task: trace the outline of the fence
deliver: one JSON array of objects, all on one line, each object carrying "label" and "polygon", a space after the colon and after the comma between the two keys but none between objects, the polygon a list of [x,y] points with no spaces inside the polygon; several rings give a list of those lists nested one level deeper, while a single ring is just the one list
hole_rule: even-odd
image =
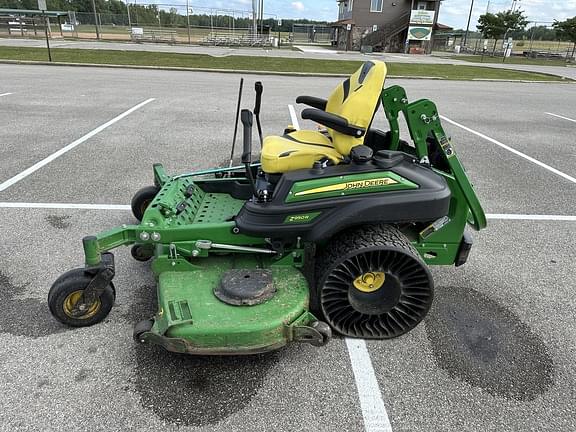
[{"label": "fence", "polygon": [[[560,41],[520,40],[513,41],[513,47],[512,51],[513,55],[522,55],[526,57],[547,59],[554,60],[562,59],[569,60],[575,58],[575,46],[572,42]],[[434,49],[440,51],[454,51],[456,46],[460,46],[462,53],[477,55],[483,54],[485,45],[487,48],[485,54],[502,57],[504,55],[503,40],[469,38],[465,46],[462,45],[463,39],[462,35],[450,38],[438,38],[439,44],[435,44]]]},{"label": "fence", "polygon": [[331,45],[333,38],[333,29],[329,26],[301,24],[293,24],[292,31],[291,42],[295,44],[308,44]]},{"label": "fence", "polygon": [[[257,30],[254,34],[254,23],[249,12],[243,11],[194,8],[195,12],[187,16],[185,7],[178,5],[164,9],[170,5],[163,5],[161,10],[157,5],[128,4],[125,14],[70,12],[67,19],[62,18],[61,27],[55,19],[51,19],[52,37],[113,40],[160,41],[164,42],[218,45],[268,46],[278,43],[288,43],[291,39],[290,32],[280,31],[275,15],[265,14],[265,19],[258,23]],[[0,17],[0,36],[21,37],[43,37],[44,27],[43,18],[39,19],[12,17]],[[17,25],[8,23],[18,21]],[[4,26],[2,18],[6,21]],[[133,29],[137,29],[135,35]]]}]

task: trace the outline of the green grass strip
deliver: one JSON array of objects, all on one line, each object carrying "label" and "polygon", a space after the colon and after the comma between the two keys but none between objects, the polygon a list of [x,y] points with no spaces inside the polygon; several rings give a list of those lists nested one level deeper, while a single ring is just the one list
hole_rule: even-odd
[{"label": "green grass strip", "polygon": [[[214,57],[202,54],[190,54],[113,50],[65,49],[52,49],[53,62],[62,62],[145,66],[241,70],[312,73],[327,73],[348,74],[354,72],[362,62],[358,61],[301,59],[276,57],[236,56]],[[419,64],[388,63],[389,75],[434,77],[455,80],[488,79],[553,81],[563,81],[561,77],[529,72],[469,66],[453,65]],[[26,61],[47,61],[47,50],[42,48],[0,47],[0,59],[6,59]]]}]

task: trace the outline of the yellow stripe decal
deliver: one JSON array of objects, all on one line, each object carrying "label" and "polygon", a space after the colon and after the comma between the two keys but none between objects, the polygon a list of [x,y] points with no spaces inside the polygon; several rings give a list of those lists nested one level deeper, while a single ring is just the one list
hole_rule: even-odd
[{"label": "yellow stripe decal", "polygon": [[375,188],[389,185],[398,184],[399,182],[391,178],[377,178],[373,179],[370,179],[336,184],[302,191],[295,193],[295,196],[302,196],[326,192],[343,191],[355,189],[364,189]]}]

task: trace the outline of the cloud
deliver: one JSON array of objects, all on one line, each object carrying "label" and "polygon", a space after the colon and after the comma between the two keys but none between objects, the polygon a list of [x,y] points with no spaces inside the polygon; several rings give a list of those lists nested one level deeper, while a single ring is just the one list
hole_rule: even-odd
[{"label": "cloud", "polygon": [[292,8],[298,11],[303,11],[305,8],[304,4],[300,1],[296,1],[291,3]]},{"label": "cloud", "polygon": [[[520,0],[518,3],[518,8],[524,11],[529,20],[533,22],[537,22],[543,25],[550,25],[555,19],[559,20],[563,20],[576,15],[576,0]],[[467,21],[470,8],[471,0],[444,0],[440,9],[439,21],[444,24],[450,25],[456,28],[465,28]],[[480,15],[486,13],[488,5],[488,0],[477,0],[475,3],[470,26],[472,30],[476,29],[477,21]],[[490,0],[489,12],[495,13],[509,9],[511,4],[511,0]]]}]

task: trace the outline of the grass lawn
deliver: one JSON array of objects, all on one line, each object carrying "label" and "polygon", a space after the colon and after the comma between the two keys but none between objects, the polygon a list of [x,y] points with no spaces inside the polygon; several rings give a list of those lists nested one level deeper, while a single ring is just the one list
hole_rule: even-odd
[{"label": "grass lawn", "polygon": [[[362,62],[357,61],[300,59],[273,57],[236,56],[214,57],[208,55],[110,50],[60,49],[52,49],[52,57],[55,62],[63,62],[176,67],[268,71],[322,73],[339,73],[346,74],[354,72]],[[388,67],[390,75],[403,76],[417,76],[436,77],[455,80],[466,80],[478,78],[493,79],[561,81],[560,77],[529,72],[487,68],[474,66],[419,64],[390,63]],[[0,47],[0,59],[47,61],[46,49],[40,48]]]},{"label": "grass lawn", "polygon": [[[552,59],[548,60],[540,58],[511,57],[510,57],[506,59],[505,63],[509,64],[530,65],[553,66],[566,66],[566,61],[558,59]],[[452,58],[456,59],[470,62],[479,63],[481,62],[486,63],[502,63],[502,57],[496,57],[484,56],[483,62],[481,56],[477,56],[471,55],[461,56],[459,55]]]}]

